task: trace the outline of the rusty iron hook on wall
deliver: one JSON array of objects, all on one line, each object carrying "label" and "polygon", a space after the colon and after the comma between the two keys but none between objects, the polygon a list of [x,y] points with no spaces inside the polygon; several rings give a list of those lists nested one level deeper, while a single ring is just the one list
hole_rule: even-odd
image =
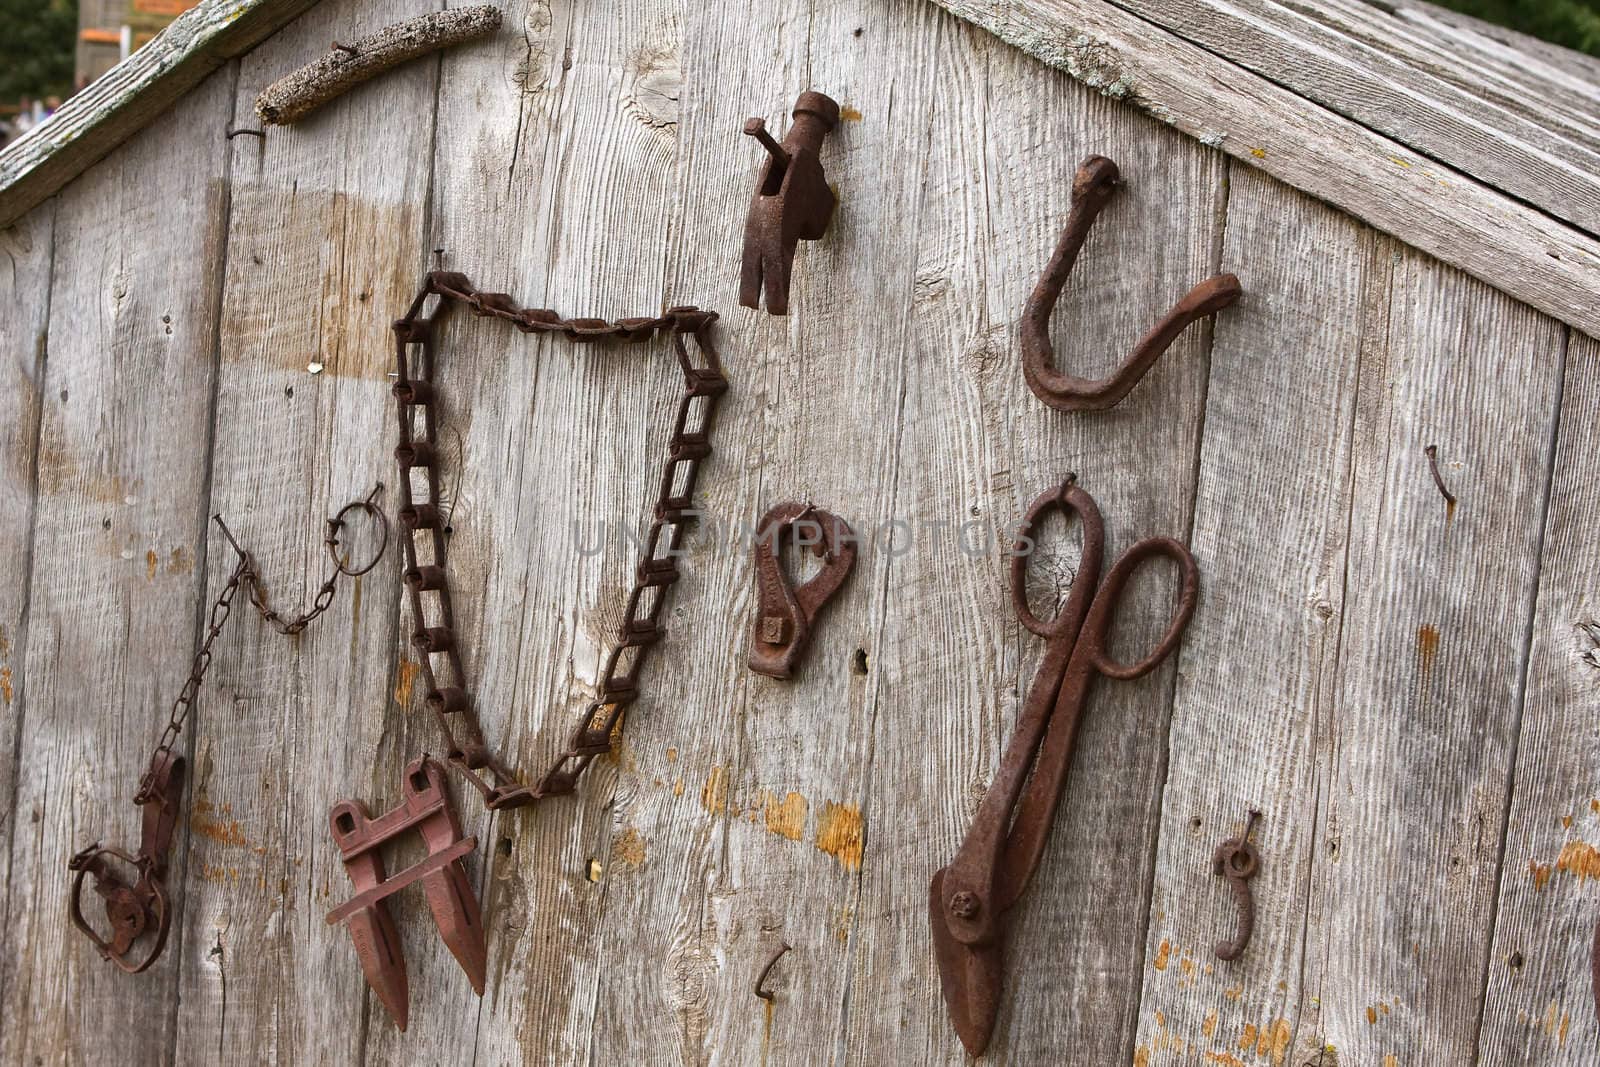
[{"label": "rusty iron hook on wall", "polygon": [[1259,854],[1249,840],[1249,834],[1260,815],[1260,811],[1252,810],[1249,814],[1244,832],[1219,844],[1213,854],[1213,874],[1225,878],[1233,892],[1238,912],[1238,920],[1234,938],[1216,943],[1214,953],[1222,961],[1231,961],[1238,958],[1246,948],[1253,932],[1255,910],[1249,882],[1259,871],[1260,861]]},{"label": "rusty iron hook on wall", "polygon": [[1022,323],[1023,375],[1033,393],[1049,407],[1065,411],[1104,410],[1115,406],[1135,387],[1159,357],[1190,324],[1237,302],[1242,292],[1238,279],[1232,274],[1215,274],[1196,285],[1137,342],[1129,356],[1111,376],[1097,380],[1079,378],[1056,368],[1049,332],[1050,318],[1095,218],[1108,202],[1120,181],[1116,163],[1098,154],[1083,161],[1074,177],[1069,217],[1044,272],[1026,303]]},{"label": "rusty iron hook on wall", "polygon": [[827,230],[837,202],[818,157],[823,141],[840,119],[840,105],[822,93],[806,90],[797,99],[789,129],[780,145],[767,131],[764,120],[755,117],[746,121],[742,132],[757,139],[769,154],[747,215],[738,303],[749,308],[758,308],[763,290],[769,314],[786,315],[792,266],[798,240],[819,240]]}]

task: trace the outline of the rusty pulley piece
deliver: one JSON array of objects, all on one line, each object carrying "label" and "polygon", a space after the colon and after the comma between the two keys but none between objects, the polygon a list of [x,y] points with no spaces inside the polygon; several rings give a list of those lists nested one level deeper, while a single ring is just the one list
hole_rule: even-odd
[{"label": "rusty pulley piece", "polygon": [[1215,274],[1196,285],[1137,342],[1129,356],[1111,376],[1098,380],[1080,378],[1057,369],[1049,333],[1050,318],[1094,220],[1120,184],[1118,168],[1110,159],[1092,155],[1080,165],[1073,181],[1070,214],[1052,256],[1025,306],[1021,330],[1024,377],[1032,392],[1049,407],[1064,411],[1104,410],[1115,406],[1135,387],[1159,357],[1188,325],[1235,303],[1242,293],[1238,279],[1232,274]]},{"label": "rusty pulley piece", "polygon": [[[522,806],[542,797],[573,793],[579,776],[595,756],[610,750],[613,731],[627,706],[637,699],[639,678],[649,650],[665,633],[660,622],[668,589],[678,578],[677,562],[687,527],[697,514],[692,500],[701,464],[711,453],[710,439],[717,402],[729,386],[710,336],[717,312],[677,306],[658,316],[607,321],[587,318],[566,319],[549,309],[519,308],[508,294],[477,291],[463,273],[437,271],[428,274],[406,316],[395,322],[398,443],[395,452],[401,475],[399,519],[407,531],[403,577],[416,626],[412,639],[425,684],[425,701],[435,713],[446,742],[448,761],[479,791],[490,810]],[[616,643],[602,669],[597,697],[582,713],[563,752],[535,786],[526,785],[487,745],[467,686],[448,580],[446,512],[441,495],[440,411],[435,348],[436,325],[453,304],[462,304],[476,315],[504,320],[526,333],[558,333],[575,342],[607,340],[642,342],[668,332],[685,381],[661,473],[651,522]],[[431,314],[423,314],[431,299],[438,302]],[[412,477],[422,479],[421,500]]]},{"label": "rusty pulley piece", "polygon": [[[758,602],[748,661],[751,671],[779,679],[789,679],[809,643],[818,611],[836,594],[852,570],[856,556],[856,536],[843,519],[809,504],[789,502],[772,507],[759,522],[753,550],[758,592]],[[800,586],[794,587],[781,567],[780,548],[792,533],[799,548],[807,548],[824,561],[822,568]]]},{"label": "rusty pulley piece", "polygon": [[[174,749],[212,659],[212,647],[228,620],[234,598],[242,585],[250,585],[250,595],[263,619],[284,635],[296,635],[329,607],[339,575],[359,575],[375,567],[387,544],[387,521],[374,502],[382,483],[365,499],[346,504],[328,523],[324,541],[334,565],[311,610],[286,623],[267,606],[258,588],[259,579],[248,553],[238,544],[219,515],[213,518],[237,554],[236,565],[211,608],[206,632],[136,792],[133,802],[142,809],[142,837],[136,851],[96,843],[76,853],[67,864],[73,875],[69,899],[69,916],[73,924],[92,941],[102,956],[127,973],[139,973],[154,963],[164,948],[171,923],[167,880],[170,849],[184,790],[185,759]],[[340,535],[348,512],[360,508],[379,522],[384,539],[370,563],[355,569],[340,555]],[[93,876],[95,893],[103,899],[111,936],[100,935],[83,913],[82,893],[86,876]],[[142,941],[147,945],[136,954],[133,949]]]},{"label": "rusty pulley piece", "polygon": [[746,121],[743,132],[758,139],[769,155],[749,209],[745,228],[739,299],[743,307],[759,308],[763,290],[769,314],[786,315],[792,266],[798,240],[819,240],[827,230],[838,200],[828,185],[819,155],[823,141],[840,120],[839,104],[821,92],[805,91],[796,100],[791,125],[781,144],[774,140],[760,117]]},{"label": "rusty pulley piece", "polygon": [[[1014,611],[1025,628],[1046,639],[1045,653],[1026,698],[1013,736],[954,859],[931,879],[929,898],[930,923],[943,994],[958,1036],[973,1056],[981,1055],[990,1040],[1002,997],[1008,912],[1016,905],[1041,861],[1058,804],[1064,792],[1076,733],[1095,677],[1128,681],[1148,673],[1176,648],[1193,612],[1198,596],[1198,569],[1186,547],[1169,537],[1146,538],[1125,551],[1101,581],[1104,529],[1096,503],[1070,473],[1061,486],[1038,497],[1026,513],[1012,557],[1011,594]],[[1179,600],[1166,632],[1146,658],[1129,665],[1112,658],[1109,637],[1127,585],[1142,562],[1164,556],[1177,563],[1181,574]],[[1039,523],[1052,508],[1075,514],[1082,528],[1082,555],[1063,607],[1052,619],[1040,620],[1028,606],[1026,580],[1029,546],[1037,546]]]},{"label": "rusty pulley piece", "polygon": [[[359,800],[343,800],[330,811],[330,828],[357,895],[326,914],[329,925],[344,924],[351,937],[367,981],[402,1032],[408,1020],[408,979],[400,940],[386,898],[420,881],[437,931],[480,997],[485,990],[486,946],[479,903],[461,861],[476,848],[476,837],[464,837],[449,795],[443,767],[425,755],[408,765],[403,776],[403,799],[398,806],[375,818]],[[398,874],[387,875],[380,848],[412,830],[421,836],[426,856]]]},{"label": "rusty pulley piece", "polygon": [[1249,882],[1259,871],[1260,861],[1259,854],[1249,839],[1250,832],[1259,816],[1259,812],[1251,811],[1243,834],[1219,843],[1213,854],[1213,874],[1226,879],[1233,893],[1238,913],[1235,935],[1231,939],[1218,942],[1214,950],[1216,956],[1223,961],[1232,961],[1242,955],[1253,933],[1255,909]]}]

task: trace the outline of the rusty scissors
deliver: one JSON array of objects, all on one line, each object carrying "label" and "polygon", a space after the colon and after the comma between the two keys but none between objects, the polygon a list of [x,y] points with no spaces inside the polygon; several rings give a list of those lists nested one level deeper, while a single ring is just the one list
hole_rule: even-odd
[{"label": "rusty scissors", "polygon": [[[1061,486],[1038,496],[1025,515],[1011,562],[1011,599],[1022,626],[1046,639],[1046,650],[998,770],[954,859],[931,879],[929,903],[933,942],[944,997],[955,1029],[968,1051],[976,1058],[987,1047],[999,1012],[1004,972],[1005,915],[1020,899],[1041,859],[1065,784],[1077,728],[1095,676],[1130,681],[1153,670],[1177,645],[1194,611],[1198,593],[1198,569],[1190,552],[1175,539],[1155,536],[1138,542],[1119,557],[1101,582],[1105,527],[1094,500],[1069,474]],[[1174,560],[1180,569],[1179,603],[1166,632],[1148,656],[1130,666],[1110,657],[1110,630],[1125,588],[1141,563],[1160,555]],[[1028,606],[1026,584],[1028,555],[1022,545],[1035,542],[1037,526],[1051,508],[1075,514],[1082,528],[1082,557],[1065,605],[1052,619],[1040,620]]]}]

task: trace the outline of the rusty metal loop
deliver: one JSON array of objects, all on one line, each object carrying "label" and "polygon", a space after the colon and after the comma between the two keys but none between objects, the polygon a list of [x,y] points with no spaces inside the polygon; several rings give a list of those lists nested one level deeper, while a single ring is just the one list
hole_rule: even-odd
[{"label": "rusty metal loop", "polygon": [[[1087,492],[1077,487],[1075,474],[1069,472],[1059,485],[1040,494],[1031,504],[1018,528],[1019,538],[1010,558],[1011,598],[1014,612],[1025,628],[1036,635],[1048,638],[1059,636],[1083,616],[1101,570],[1104,542],[1104,523],[1096,502]],[[1088,581],[1074,581],[1066,604],[1048,621],[1042,620],[1033,612],[1027,598],[1026,571],[1033,552],[1021,549],[1023,539],[1032,541],[1036,550],[1038,525],[1051,508],[1057,508],[1076,516],[1082,529],[1082,549],[1077,574],[1091,576]]]},{"label": "rusty metal loop", "polygon": [[1235,303],[1242,293],[1238,278],[1231,274],[1215,274],[1196,285],[1140,339],[1118,369],[1106,378],[1095,380],[1080,378],[1057,369],[1049,330],[1050,319],[1093,222],[1120,184],[1117,164],[1102,156],[1090,156],[1080,165],[1074,177],[1069,215],[1054,251],[1025,306],[1021,327],[1024,377],[1030,389],[1046,406],[1065,411],[1106,410],[1116,405],[1137,385],[1154,363],[1190,324]]},{"label": "rusty metal loop", "polygon": [[[1169,537],[1154,537],[1142,540],[1131,547],[1118,559],[1104,579],[1084,626],[1084,638],[1088,641],[1095,670],[1105,677],[1120,680],[1130,680],[1149,673],[1178,645],[1197,605],[1199,582],[1198,567],[1192,555],[1183,544]],[[1110,651],[1110,632],[1113,614],[1127,584],[1142,562],[1163,555],[1179,565],[1181,582],[1178,605],[1166,631],[1150,653],[1136,663],[1124,664],[1112,658]]]},{"label": "rusty metal loop", "polygon": [[[338,572],[350,577],[358,577],[372,571],[384,556],[389,541],[390,527],[387,516],[383,509],[374,503],[374,498],[384,489],[383,482],[378,482],[373,491],[367,498],[345,504],[327,523],[326,548]],[[357,507],[378,520],[381,538],[379,546],[372,558],[364,567],[351,568],[340,559],[337,550],[339,546],[337,534],[344,524],[344,516]]]}]

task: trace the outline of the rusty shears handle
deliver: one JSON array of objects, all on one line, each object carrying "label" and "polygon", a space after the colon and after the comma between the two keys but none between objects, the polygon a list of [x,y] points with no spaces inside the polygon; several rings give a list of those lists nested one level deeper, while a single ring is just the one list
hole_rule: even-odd
[{"label": "rusty shears handle", "polygon": [[[844,520],[813,505],[789,502],[772,507],[761,519],[756,530],[754,558],[758,592],[758,605],[748,660],[751,671],[779,679],[789,679],[808,644],[818,612],[835,595],[852,570],[856,555],[855,534]],[[821,571],[799,586],[793,588],[780,563],[779,549],[791,530],[797,534],[797,542],[825,561]]]},{"label": "rusty shears handle", "polygon": [[[170,927],[171,912],[166,883],[167,863],[184,784],[184,758],[169,751],[157,752],[134,800],[143,810],[141,841],[136,853],[112,846],[93,845],[75,854],[68,863],[74,874],[69,903],[69,920],[94,943],[101,955],[126,973],[137,974],[149,968],[163,951]],[[93,891],[102,898],[111,930],[110,938],[102,937],[83,915],[81,899],[85,878],[91,874],[94,879]],[[148,950],[138,957],[131,955],[134,944],[148,934],[151,938]],[[117,862],[137,873],[131,883],[118,871]]]},{"label": "rusty shears handle", "polygon": [[1093,222],[1112,196],[1119,181],[1118,167],[1109,159],[1096,155],[1084,160],[1074,178],[1069,216],[1053,254],[1024,309],[1021,338],[1025,381],[1037,397],[1048,406],[1063,411],[1104,410],[1115,406],[1135,387],[1159,357],[1190,324],[1235,303],[1242,293],[1238,279],[1232,274],[1215,274],[1196,285],[1137,342],[1129,356],[1111,376],[1097,380],[1079,378],[1056,368],[1049,332],[1050,318]]}]

